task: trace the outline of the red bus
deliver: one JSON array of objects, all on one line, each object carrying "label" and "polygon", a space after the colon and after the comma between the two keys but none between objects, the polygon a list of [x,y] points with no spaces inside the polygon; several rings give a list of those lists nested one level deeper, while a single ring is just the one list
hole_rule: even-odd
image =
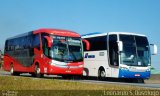
[{"label": "red bus", "polygon": [[10,72],[13,75],[18,75],[21,73],[29,73],[37,77],[41,77],[45,74],[52,75],[59,75],[63,76],[74,75],[82,75],[83,73],[83,51],[82,40],[79,34],[75,32],[66,30],[56,29],[40,29],[33,31],[13,37],[7,39],[5,43],[4,58],[4,64],[3,69]]}]

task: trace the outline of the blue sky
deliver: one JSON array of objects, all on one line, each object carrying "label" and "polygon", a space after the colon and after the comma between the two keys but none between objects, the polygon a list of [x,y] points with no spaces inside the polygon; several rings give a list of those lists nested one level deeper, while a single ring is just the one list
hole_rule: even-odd
[{"label": "blue sky", "polygon": [[[150,43],[156,43],[160,48],[160,35],[158,34],[160,31],[160,0],[0,0],[0,34],[1,32],[0,39],[0,49],[4,49],[4,42],[6,38],[22,33],[41,28],[55,28],[72,30],[82,34],[93,32],[108,32],[112,31],[133,32],[147,35]],[[160,69],[160,54],[152,57],[153,66]]]}]

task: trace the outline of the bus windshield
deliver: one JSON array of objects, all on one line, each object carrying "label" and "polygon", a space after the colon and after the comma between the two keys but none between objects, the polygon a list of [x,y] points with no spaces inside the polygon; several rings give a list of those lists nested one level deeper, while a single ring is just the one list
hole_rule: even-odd
[{"label": "bus windshield", "polygon": [[66,37],[54,36],[53,37],[53,44],[50,50],[50,57],[55,60],[63,62],[78,62],[83,60],[82,53],[81,38]]},{"label": "bus windshield", "polygon": [[120,54],[120,58],[121,64],[124,64],[130,66],[149,66],[150,64],[150,54],[148,41],[146,37],[142,36],[126,35],[120,35],[120,39],[123,43],[123,50]]}]

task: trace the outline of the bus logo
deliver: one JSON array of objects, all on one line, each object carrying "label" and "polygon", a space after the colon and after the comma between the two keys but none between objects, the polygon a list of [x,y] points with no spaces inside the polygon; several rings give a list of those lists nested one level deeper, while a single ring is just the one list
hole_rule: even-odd
[{"label": "bus logo", "polygon": [[84,57],[85,58],[95,58],[95,55],[89,55],[87,52]]}]

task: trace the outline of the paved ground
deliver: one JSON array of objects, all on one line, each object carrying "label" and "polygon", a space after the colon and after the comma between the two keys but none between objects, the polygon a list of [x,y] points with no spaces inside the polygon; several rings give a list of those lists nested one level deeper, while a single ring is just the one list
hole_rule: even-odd
[{"label": "paved ground", "polygon": [[[106,81],[101,81],[93,79],[84,79],[70,80],[63,79],[60,77],[59,77],[52,75],[47,76],[49,75],[47,75],[43,78],[53,79],[57,79],[67,81],[76,82],[74,81],[78,82],[87,83],[92,83],[105,84],[109,84],[107,83],[112,84],[116,84],[125,85],[140,86],[138,87],[152,88],[157,88],[155,89],[159,88],[160,90],[160,75],[159,74],[157,75],[152,75],[150,79],[149,80],[145,80],[145,83],[144,84],[140,83],[132,83],[117,81],[110,81],[112,80]],[[0,76],[11,76],[9,72],[4,71],[0,69]],[[21,76],[25,76],[30,77],[32,76],[29,74],[21,74]]]},{"label": "paved ground", "polygon": [[152,74],[149,80],[145,80],[145,83],[150,84],[160,84],[160,74]]}]

